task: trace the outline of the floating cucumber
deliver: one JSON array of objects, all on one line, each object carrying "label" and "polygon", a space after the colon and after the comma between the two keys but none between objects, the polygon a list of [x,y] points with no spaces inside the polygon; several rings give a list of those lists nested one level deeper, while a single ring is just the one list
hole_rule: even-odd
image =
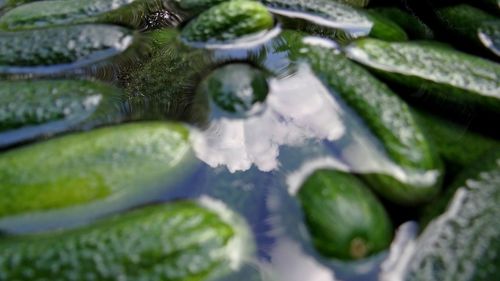
[{"label": "floating cucumber", "polygon": [[500,275],[500,242],[498,238],[500,234],[500,226],[497,221],[500,214],[500,151],[497,149],[484,158],[464,173],[449,190],[456,191],[445,213],[430,223],[417,241],[414,254],[404,260],[408,261],[404,275],[400,280],[411,281],[415,280],[442,281],[481,281],[494,280]]},{"label": "floating cucumber", "polygon": [[[10,150],[0,155],[0,229],[29,227],[36,223],[43,224],[42,219],[29,221],[38,214],[51,213],[59,211],[62,215],[53,217],[57,222],[64,221],[64,215],[69,217],[70,224],[77,220],[70,215],[95,217],[100,214],[122,209],[135,203],[147,201],[155,198],[159,192],[165,192],[165,188],[181,180],[184,174],[188,172],[192,163],[187,129],[181,125],[173,123],[137,123],[99,129],[89,132],[75,134],[58,138],[17,149]],[[24,219],[28,220],[19,226],[15,223],[22,223]],[[51,219],[48,214],[46,218],[50,223]]]},{"label": "floating cucumber", "polygon": [[437,14],[445,27],[452,32],[461,38],[466,38],[471,42],[475,44],[486,48],[496,54],[500,56],[500,20],[496,17],[485,12],[477,8],[464,4],[446,7],[437,10]]},{"label": "floating cucumber", "polygon": [[225,2],[229,0],[174,0],[177,6],[183,10],[192,11],[200,11],[207,8],[214,6],[222,2]]},{"label": "floating cucumber", "polygon": [[51,1],[39,1],[19,6],[9,11],[0,17],[0,29],[7,30],[16,30],[35,29],[56,26],[65,26],[70,24],[89,23],[113,23],[136,27],[139,26],[148,12],[155,9],[159,10],[161,6],[160,1],[156,0],[117,0],[113,1],[97,0],[89,0],[85,1],[75,0],[55,0]]},{"label": "floating cucumber", "polygon": [[387,18],[396,23],[405,30],[406,33],[413,39],[433,39],[434,35],[433,31],[422,21],[419,18],[400,9],[392,7],[382,7],[371,10]]},{"label": "floating cucumber", "polygon": [[4,238],[0,240],[0,280],[115,280],[119,279],[128,280],[206,280],[226,274],[240,267],[241,261],[251,253],[253,243],[247,228],[241,218],[227,209],[211,209],[193,202],[180,202],[147,207],[104,219],[94,224],[78,229],[66,231]]},{"label": "floating cucumber", "polygon": [[386,40],[402,41],[407,39],[406,33],[398,26],[394,23],[387,19],[341,3],[329,0],[266,0],[261,1],[270,8],[273,12],[287,16],[306,19],[321,25],[337,29],[344,30],[355,36],[362,36],[367,35]]},{"label": "floating cucumber", "polygon": [[350,61],[343,55],[336,53],[334,49],[312,45],[305,44],[293,53],[297,61],[306,60],[320,79],[340,96],[361,118],[374,135],[381,141],[385,150],[395,164],[403,169],[407,176],[398,179],[394,174],[363,174],[364,179],[383,196],[402,204],[414,204],[429,200],[438,193],[442,174],[440,161],[435,156],[430,144],[417,123],[406,104],[384,84],[379,81],[363,68]]},{"label": "floating cucumber", "polygon": [[468,166],[472,165],[480,159],[486,152],[495,148],[500,149],[500,142],[470,131],[465,127],[452,122],[422,111],[413,111],[414,114],[430,140],[434,143],[437,150],[442,158],[446,162],[446,166],[447,173],[453,174]]},{"label": "floating cucumber", "polygon": [[37,81],[0,81],[0,131],[8,130],[30,125],[37,125],[60,120],[64,120],[80,122],[93,117],[117,114],[121,92],[117,89],[102,83],[88,81],[70,80],[39,80]]},{"label": "floating cucumber", "polygon": [[50,74],[83,67],[112,58],[125,52],[136,39],[135,35],[132,31],[118,26],[98,25],[78,25],[35,30],[0,33],[0,73],[21,74],[25,73]]},{"label": "floating cucumber", "polygon": [[374,39],[360,39],[349,46],[346,50],[349,57],[358,62],[372,69],[387,79],[411,88],[429,90],[436,99],[443,99],[458,107],[465,104],[476,106],[500,114],[500,65],[496,63],[450,49],[414,42],[390,43]]},{"label": "floating cucumber", "polygon": [[257,2],[246,0],[231,0],[217,5],[203,12],[196,18],[191,21],[182,31],[181,36],[185,39],[192,42],[225,41],[238,38],[239,37],[270,29],[274,23],[273,17],[263,5]]},{"label": "floating cucumber", "polygon": [[327,256],[342,259],[360,259],[386,249],[390,244],[392,237],[392,225],[382,205],[363,183],[354,176],[346,173],[329,170],[317,170],[305,180],[297,194],[302,206],[311,236],[316,247],[320,252]]}]

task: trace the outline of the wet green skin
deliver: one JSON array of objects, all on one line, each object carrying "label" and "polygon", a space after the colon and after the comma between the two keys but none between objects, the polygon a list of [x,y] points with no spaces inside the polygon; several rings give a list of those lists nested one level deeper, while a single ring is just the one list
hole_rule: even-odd
[{"label": "wet green skin", "polygon": [[10,33],[0,33],[0,73],[7,73],[12,71],[11,67],[26,67],[60,65],[74,65],[75,67],[82,66],[99,61],[105,60],[124,52],[132,43],[134,39],[134,35],[132,31],[118,26],[98,25],[75,25],[77,26],[58,27],[39,30],[33,30]]},{"label": "wet green skin", "polygon": [[[367,30],[370,36],[390,41],[403,41],[407,39],[406,33],[396,24],[390,20],[379,15],[373,14],[361,9],[357,9],[347,5],[330,0],[264,0],[263,3],[270,8],[296,12],[302,12],[323,18],[336,23],[340,23],[354,27],[361,27],[362,29],[369,25],[372,25],[371,30]],[[340,25],[338,29],[343,29]]]},{"label": "wet green skin", "polygon": [[87,119],[101,115],[111,115],[116,114],[120,104],[121,91],[113,87],[98,82],[71,80],[41,80],[37,81],[0,81],[0,131],[12,129],[30,125],[36,125],[65,119],[69,120],[73,119]]},{"label": "wet green skin", "polygon": [[182,175],[190,158],[190,149],[187,130],[184,126],[173,123],[136,123],[98,129],[89,132],[70,135],[12,150],[0,154],[0,218],[13,215],[52,210],[84,204],[95,203],[110,204],[115,200],[160,187]]},{"label": "wet green skin", "polygon": [[228,1],[226,0],[175,0],[172,2],[175,2],[177,6],[183,10],[190,11],[200,11],[207,8],[211,7],[223,2]]},{"label": "wet green skin", "polygon": [[70,24],[93,23],[113,23],[136,27],[140,25],[145,15],[151,10],[157,9],[159,10],[161,6],[160,1],[154,0],[115,0],[111,1],[101,0],[89,0],[85,1],[75,0],[60,0],[56,1],[39,1],[19,6],[9,11],[0,18],[0,29],[12,31],[15,30],[20,30],[44,28],[54,26],[65,26]]},{"label": "wet green skin", "polygon": [[416,42],[390,43],[374,39],[361,39],[350,45],[347,49],[347,53],[350,58],[370,68],[386,79],[417,90],[428,90],[433,98],[437,100],[444,100],[458,108],[464,105],[475,106],[490,112],[500,113],[500,64],[446,48]]},{"label": "wet green skin", "polygon": [[[437,14],[442,22],[446,29],[454,33],[461,38],[467,38],[472,43],[476,45],[487,49],[494,53],[500,54],[500,47],[498,41],[500,41],[500,20],[496,17],[487,13],[484,11],[469,5],[463,4],[454,6],[446,7],[437,10]],[[480,31],[486,31],[485,36],[489,37],[488,41],[492,41],[494,45],[490,45],[480,37]],[[489,23],[491,22],[496,24]]]},{"label": "wet green skin", "polygon": [[372,10],[373,12],[381,15],[389,19],[397,24],[402,27],[411,39],[431,39],[434,37],[433,32],[428,26],[417,17],[402,10],[397,8],[389,7],[380,7]]},{"label": "wet green skin", "polygon": [[182,38],[188,41],[195,42],[199,42],[222,41],[229,40],[267,30],[273,27],[274,21],[272,16],[265,6],[258,2],[243,0],[234,0],[219,4],[203,12],[184,27],[181,33]]},{"label": "wet green skin", "polygon": [[496,280],[500,273],[500,239],[500,225],[497,220],[500,215],[500,150],[496,149],[462,174],[449,189],[454,195],[445,213],[429,224],[414,246],[416,250],[410,258],[403,280],[408,281],[418,280],[439,281],[485,281]]},{"label": "wet green skin", "polygon": [[[311,66],[320,79],[331,88],[336,91],[347,104],[356,111],[375,136],[379,138],[391,159],[398,165],[404,168],[409,175],[415,174],[414,179],[407,182],[402,182],[388,175],[376,174],[365,174],[361,175],[371,186],[384,196],[398,203],[407,205],[416,204],[430,200],[438,193],[441,180],[442,169],[440,161],[435,157],[433,149],[405,103],[384,84],[379,81],[366,70],[331,49],[312,45],[306,45],[296,48],[295,59],[299,61],[305,59]],[[437,177],[427,182],[422,182],[416,176],[427,172],[435,172]]]},{"label": "wet green skin", "polygon": [[228,272],[232,256],[242,250],[227,245],[234,239],[240,239],[234,227],[224,220],[216,213],[195,203],[187,202],[180,202],[143,208],[105,219],[80,229],[58,232],[0,239],[0,280],[117,280],[117,278],[129,280],[182,281],[199,281]]},{"label": "wet green skin", "polygon": [[432,141],[441,157],[446,163],[446,173],[453,175],[463,169],[474,164],[488,151],[495,148],[500,149],[500,142],[470,131],[468,128],[422,111],[413,111],[420,125],[424,130],[426,136]]},{"label": "wet green skin", "polygon": [[351,174],[329,170],[318,170],[308,177],[301,187],[297,195],[301,203],[307,224],[315,246],[323,254],[330,257],[347,260],[358,259],[374,254],[387,248],[392,240],[392,226],[383,206],[361,181]]}]

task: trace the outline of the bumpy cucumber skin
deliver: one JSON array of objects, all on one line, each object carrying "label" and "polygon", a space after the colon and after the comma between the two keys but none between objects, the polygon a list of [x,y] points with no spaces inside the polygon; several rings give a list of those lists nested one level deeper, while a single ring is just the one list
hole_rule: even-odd
[{"label": "bumpy cucumber skin", "polygon": [[409,174],[418,174],[433,171],[438,176],[429,182],[402,182],[397,180],[389,175],[367,174],[362,175],[371,185],[375,189],[385,197],[402,204],[417,204],[431,199],[438,193],[441,182],[442,170],[442,164],[435,154],[431,146],[406,104],[384,84],[379,81],[363,68],[350,61],[341,54],[335,54],[334,50],[317,46],[302,46],[298,59],[305,58],[315,72],[328,86],[337,91],[343,100],[360,115],[374,135],[380,139],[388,154],[395,163],[407,170]]},{"label": "bumpy cucumber skin", "polygon": [[215,212],[190,202],[181,202],[147,207],[103,220],[95,224],[76,230],[6,238],[0,240],[0,280],[144,280],[175,280],[200,281],[228,271],[232,255],[241,250],[232,248],[229,244],[239,233],[227,222],[222,220]]},{"label": "bumpy cucumber skin", "polygon": [[12,67],[20,68],[25,67],[47,66],[56,65],[67,65],[82,66],[112,57],[125,51],[132,43],[134,39],[134,35],[132,31],[118,26],[96,25],[78,25],[74,26],[58,27],[48,29],[24,31],[8,33],[0,33],[0,73],[7,73],[13,71]]},{"label": "bumpy cucumber skin", "polygon": [[154,0],[117,0],[113,1],[95,0],[80,1],[78,0],[58,0],[56,1],[39,1],[19,6],[9,11],[0,18],[0,29],[12,31],[17,30],[33,29],[44,28],[54,26],[63,26],[71,24],[92,23],[110,23],[121,24],[134,27],[138,27],[149,10],[155,7],[159,9],[160,5],[158,1]]},{"label": "bumpy cucumber skin", "polygon": [[341,3],[330,0],[263,0],[262,2],[267,6],[274,9],[278,9],[296,12],[302,12],[321,17],[338,24],[340,29],[345,29],[349,32],[358,29],[364,29],[371,25],[372,27],[366,31],[370,36],[390,41],[403,41],[407,39],[406,33],[398,26],[390,20],[377,15],[373,15],[364,10],[355,8]]},{"label": "bumpy cucumber skin", "polygon": [[137,190],[144,190],[156,186],[161,186],[169,179],[180,174],[189,156],[188,132],[184,126],[173,123],[137,123],[93,130],[89,132],[75,134],[58,138],[17,149],[10,150],[0,155],[0,217],[51,210],[95,202],[109,198],[117,198]]},{"label": "bumpy cucumber skin", "polygon": [[37,125],[64,119],[73,119],[88,118],[92,115],[99,114],[116,114],[118,109],[121,92],[117,89],[102,83],[89,81],[69,80],[41,80],[37,81],[0,81],[0,131],[18,128],[29,125]]},{"label": "bumpy cucumber skin", "polygon": [[445,213],[429,224],[418,240],[413,254],[410,258],[403,280],[408,281],[419,280],[438,281],[479,281],[496,280],[500,273],[500,239],[500,226],[497,221],[500,213],[500,150],[496,149],[470,169],[464,172],[450,188],[455,194]]},{"label": "bumpy cucumber skin", "polygon": [[433,31],[423,22],[419,18],[400,9],[391,7],[382,7],[371,10],[373,12],[379,14],[389,19],[397,24],[402,28],[403,28],[410,38],[415,39],[433,39],[434,35]]},{"label": "bumpy cucumber skin", "polygon": [[462,38],[466,38],[476,45],[487,49],[495,54],[500,56],[500,19],[477,8],[464,4],[446,7],[437,10],[437,14],[443,23],[445,28]]},{"label": "bumpy cucumber skin", "polygon": [[354,176],[347,173],[330,170],[318,170],[308,177],[301,187],[297,195],[301,203],[314,244],[321,253],[327,256],[346,260],[359,259],[374,254],[387,248],[392,238],[392,225],[382,205],[363,183]]},{"label": "bumpy cucumber skin", "polygon": [[242,36],[251,34],[269,29],[273,26],[274,22],[273,18],[269,11],[261,4],[257,2],[245,0],[234,0],[219,4],[207,10],[191,21],[182,31],[181,36],[186,40],[194,42],[221,41],[235,39]]},{"label": "bumpy cucumber skin", "polygon": [[183,10],[190,11],[200,11],[206,8],[208,8],[216,5],[223,2],[228,1],[226,0],[174,0],[177,6]]},{"label": "bumpy cucumber skin", "polygon": [[483,155],[488,151],[495,148],[500,150],[500,142],[486,137],[470,131],[467,128],[452,122],[422,111],[413,111],[414,115],[430,140],[432,141],[441,157],[446,162],[446,173],[453,175],[463,169],[474,164]]},{"label": "bumpy cucumber skin", "polygon": [[373,39],[360,39],[349,46],[346,51],[350,58],[370,68],[387,79],[411,88],[429,90],[436,99],[442,99],[452,103],[458,107],[463,104],[473,105],[495,113],[500,113],[500,65],[496,63],[450,49],[414,42],[391,43]]}]

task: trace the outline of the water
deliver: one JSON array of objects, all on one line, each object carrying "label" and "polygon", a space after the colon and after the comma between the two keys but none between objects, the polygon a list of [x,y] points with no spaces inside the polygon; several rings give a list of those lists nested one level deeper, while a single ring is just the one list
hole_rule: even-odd
[{"label": "water", "polygon": [[[257,246],[255,259],[246,261],[246,267],[226,280],[244,280],[253,274],[266,280],[301,281],[305,280],[326,281],[342,280],[361,281],[377,280],[384,264],[383,273],[390,280],[395,260],[403,255],[401,249],[410,246],[417,230],[415,224],[409,223],[402,226],[391,248],[391,254],[384,252],[357,262],[347,263],[326,258],[318,254],[312,245],[300,206],[294,196],[303,181],[317,168],[330,168],[357,174],[384,174],[404,182],[437,180],[434,173],[423,174],[403,169],[388,156],[382,145],[352,109],[348,107],[336,92],[328,88],[307,63],[293,59],[290,47],[294,42],[284,32],[281,23],[270,31],[238,42],[205,45],[201,44],[186,45],[182,40],[159,48],[151,59],[135,54],[116,65],[107,65],[102,72],[86,69],[67,71],[67,65],[36,69],[37,74],[57,73],[73,77],[99,77],[119,87],[128,88],[126,97],[115,102],[121,114],[88,123],[85,115],[77,119],[65,119],[39,125],[0,132],[0,149],[6,150],[38,138],[120,122],[148,120],[179,120],[190,124],[191,142],[196,163],[188,175],[182,175],[181,180],[162,186],[156,186],[136,197],[110,205],[108,210],[89,211],[76,207],[34,215],[0,218],[0,228],[9,233],[21,234],[63,227],[77,227],[101,216],[145,204],[189,198],[213,198],[221,201],[244,216],[252,230]],[[232,116],[206,98],[195,99],[198,84],[212,69],[231,63],[245,63],[262,69],[269,74],[267,97],[242,115]],[[286,12],[273,7],[275,14],[289,18],[299,18],[318,26],[338,29],[344,40],[368,34],[372,26],[367,22],[354,25],[348,22],[338,22],[300,12]],[[307,44],[323,46],[336,53],[340,47],[334,40],[311,36],[304,39]],[[174,25],[179,19],[169,14],[159,14],[155,17]],[[146,70],[143,77],[134,76],[136,69]],[[151,43],[138,53],[147,53],[153,48]],[[156,27],[153,16],[148,26]],[[12,73],[25,73],[14,67]]]}]

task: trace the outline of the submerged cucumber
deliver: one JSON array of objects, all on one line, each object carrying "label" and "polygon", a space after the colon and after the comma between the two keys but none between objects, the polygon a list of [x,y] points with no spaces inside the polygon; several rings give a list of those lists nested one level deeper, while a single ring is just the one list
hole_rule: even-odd
[{"label": "submerged cucumber", "polygon": [[116,126],[62,137],[5,152],[0,154],[0,219],[11,216],[48,211],[77,206],[93,206],[86,211],[90,213],[102,209],[124,208],[119,204],[128,204],[136,200],[146,200],[154,191],[178,180],[187,169],[191,160],[187,129],[183,125],[163,123],[138,123]]},{"label": "submerged cucumber", "polygon": [[387,79],[408,87],[429,90],[434,98],[446,100],[457,107],[465,105],[472,105],[500,114],[500,65],[496,63],[450,49],[414,42],[390,43],[374,39],[361,39],[350,45],[346,50],[350,58],[372,69]]},{"label": "submerged cucumber", "polygon": [[41,80],[37,81],[0,81],[0,131],[18,128],[25,126],[43,124],[60,120],[65,120],[79,122],[90,119],[111,117],[116,114],[119,108],[121,92],[117,89],[102,83],[88,81],[68,80]]},{"label": "submerged cucumber", "polygon": [[411,281],[415,280],[442,281],[484,281],[495,280],[500,274],[500,239],[500,225],[497,220],[500,214],[500,150],[493,150],[489,156],[483,159],[464,173],[450,189],[456,192],[445,213],[429,224],[417,241],[414,253],[407,260],[405,275],[402,280]]},{"label": "submerged cucumber", "polygon": [[115,1],[95,0],[79,1],[81,0],[57,0],[53,1],[40,1],[27,4],[20,6],[9,11],[0,18],[0,29],[7,30],[14,30],[35,29],[48,27],[82,23],[113,23],[136,27],[140,25],[143,20],[145,15],[151,10],[160,9],[162,4],[157,0],[119,0]]},{"label": "submerged cucumber", "polygon": [[47,29],[0,33],[0,73],[53,73],[82,67],[114,57],[126,51],[136,39],[132,31],[118,26],[98,25],[77,25],[75,26],[57,27]]},{"label": "submerged cucumber", "polygon": [[371,14],[366,11],[359,9],[337,2],[330,0],[266,0],[262,1],[275,12],[279,14],[288,15],[292,13],[291,18],[296,17],[311,21],[318,24],[337,29],[343,30],[355,36],[367,35],[386,40],[403,41],[407,39],[406,33],[398,26],[394,23],[387,19],[377,15]]},{"label": "submerged cucumber", "polygon": [[397,166],[402,167],[407,176],[403,179],[397,177],[390,171],[386,174],[368,173],[362,175],[367,182],[383,196],[402,204],[414,204],[429,200],[438,193],[442,174],[440,161],[435,157],[429,142],[424,135],[405,102],[403,101],[385,85],[372,76],[369,72],[349,60],[341,54],[336,53],[333,49],[312,45],[304,45],[293,53],[297,60],[306,60],[321,80],[333,90],[337,92],[349,107],[353,108],[372,132],[382,143],[387,153]]},{"label": "submerged cucumber", "polygon": [[147,207],[102,220],[92,225],[73,230],[0,239],[0,280],[159,280],[181,280],[200,281],[224,275],[239,267],[242,259],[246,258],[251,252],[252,243],[247,228],[240,217],[228,210],[212,210],[202,205],[190,202],[174,203]]},{"label": "submerged cucumber", "polygon": [[390,244],[392,237],[392,228],[391,223],[382,205],[363,183],[354,176],[346,173],[329,170],[318,170],[308,177],[299,190],[298,194],[314,244],[319,251],[327,256],[342,259],[360,259],[386,249]]},{"label": "submerged cucumber", "polygon": [[260,104],[264,102],[268,93],[268,86],[265,73],[247,64],[229,64],[215,70],[199,84],[194,103],[195,108],[191,108],[192,114],[190,115],[195,115],[210,103],[210,108],[212,119],[217,115],[227,116],[239,118],[247,116]]},{"label": "submerged cucumber", "polygon": [[437,10],[437,14],[443,23],[446,29],[452,32],[461,38],[467,38],[469,41],[478,46],[486,48],[490,51],[500,56],[500,48],[499,44],[500,38],[500,19],[481,10],[465,4],[458,5],[442,8]]},{"label": "submerged cucumber", "polygon": [[194,42],[221,41],[235,39],[242,36],[251,34],[269,29],[273,26],[274,22],[273,18],[269,11],[261,3],[247,0],[232,0],[215,6],[207,10],[191,21],[182,31],[181,36],[186,40]]}]

